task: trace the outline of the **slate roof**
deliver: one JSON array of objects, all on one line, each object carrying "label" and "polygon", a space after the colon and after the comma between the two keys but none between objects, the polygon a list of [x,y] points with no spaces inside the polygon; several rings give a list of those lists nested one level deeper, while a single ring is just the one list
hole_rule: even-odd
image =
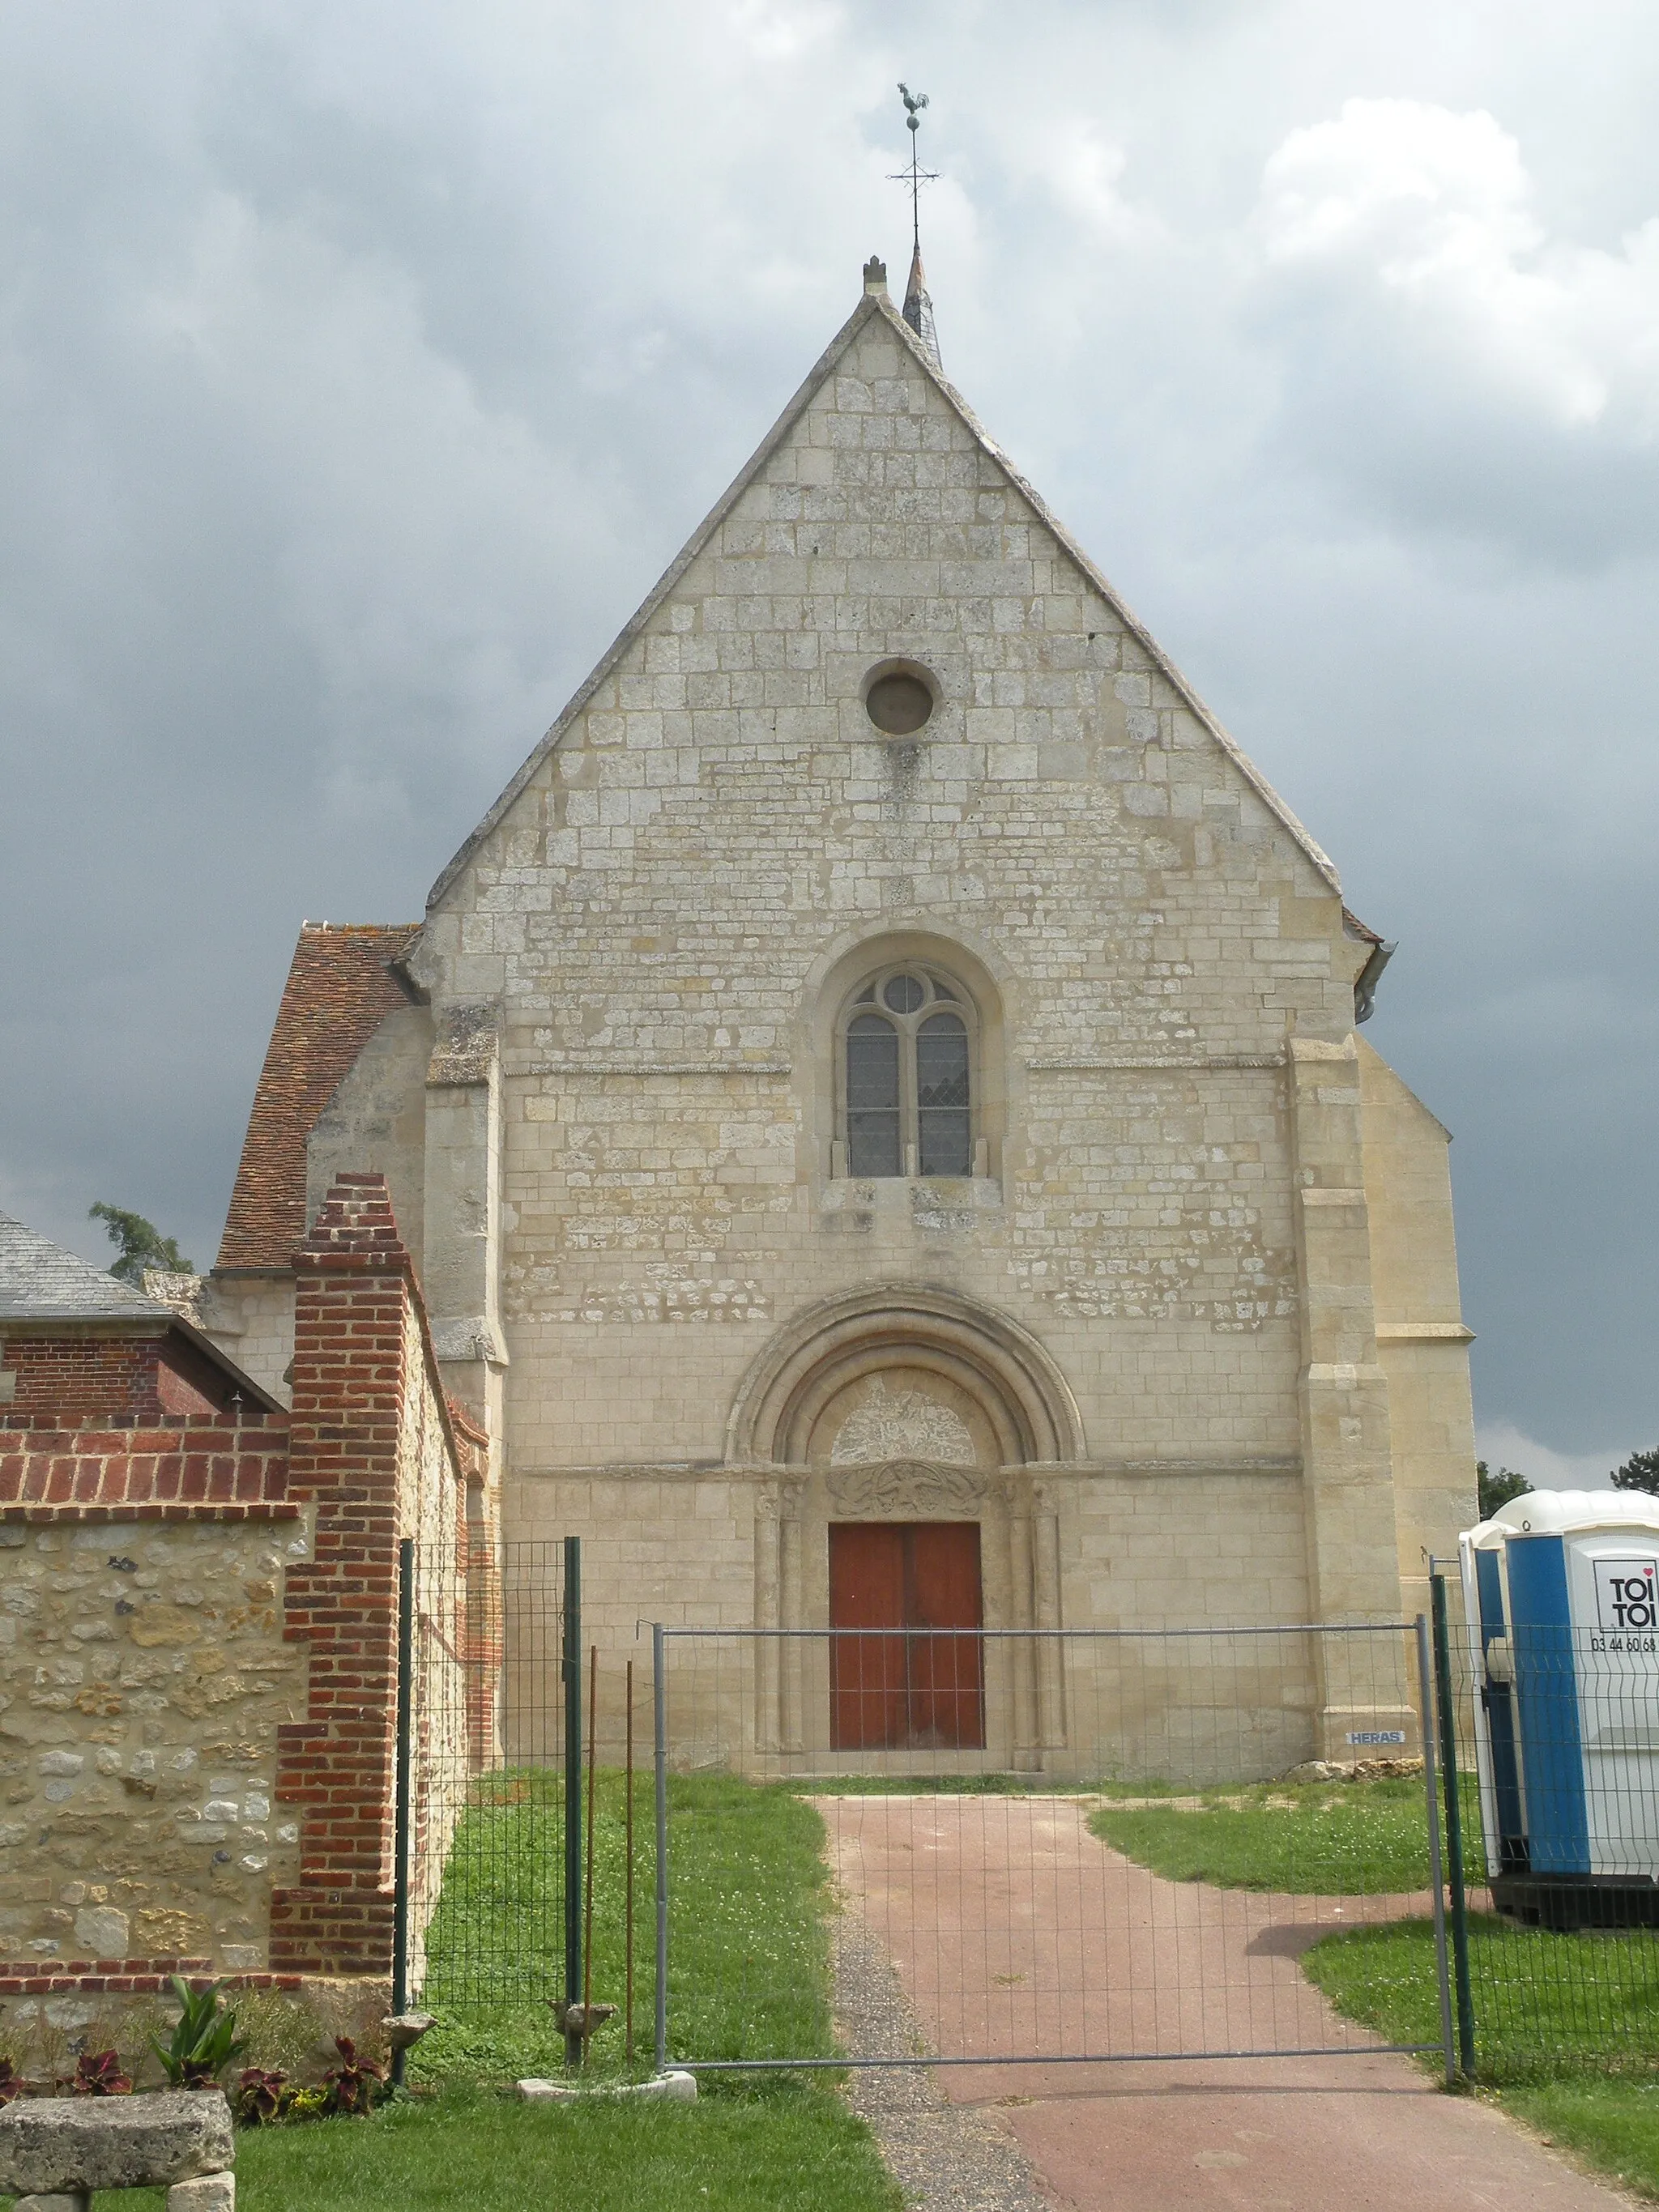
[{"label": "slate roof", "polygon": [[336,927],[307,923],[301,928],[255,1095],[217,1260],[219,1268],[286,1268],[305,1233],[306,1139],[331,1096],[386,1014],[410,1002],[410,994],[391,968],[418,937],[420,925]]},{"label": "slate roof", "polygon": [[0,1212],[0,1319],[75,1320],[125,1319],[137,1317],[167,1318],[166,1310],[142,1293],[6,1214]]}]

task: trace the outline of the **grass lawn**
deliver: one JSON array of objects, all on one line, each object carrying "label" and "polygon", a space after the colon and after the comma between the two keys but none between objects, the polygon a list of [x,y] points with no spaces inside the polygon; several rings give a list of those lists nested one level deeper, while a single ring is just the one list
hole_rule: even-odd
[{"label": "grass lawn", "polygon": [[[501,2095],[453,2086],[438,2098],[387,2107],[366,2120],[325,2122],[245,2133],[238,2138],[238,2212],[519,2212],[539,2204],[580,2203],[586,2212],[682,2212],[702,2204],[740,2212],[897,2212],[901,2201],[863,2127],[830,2092],[777,2085],[756,2094],[717,2094],[693,2106],[593,2103],[572,2110],[524,2106]],[[96,2212],[163,2212],[164,2191],[99,2193]]]},{"label": "grass lawn", "polygon": [[1090,1830],[1112,1847],[1166,1879],[1291,1893],[1352,1895],[1413,1892],[1428,1887],[1430,1871],[1423,1787],[1420,1780],[1407,1778],[1336,1784],[1269,1784],[1204,1791],[1196,1808],[1101,1808],[1090,1817]]},{"label": "grass lawn", "polygon": [[1616,2078],[1601,2081],[1569,2078],[1533,2087],[1506,2089],[1495,2094],[1498,2103],[1528,2123],[1551,2142],[1577,2152],[1584,2160],[1644,2196],[1659,2198],[1659,2081]]},{"label": "grass lawn", "polygon": [[[1621,2075],[1638,2082],[1659,2082],[1659,1936],[1638,1931],[1614,1936],[1559,1934],[1514,1927],[1496,1915],[1470,1916],[1470,1966],[1475,1999],[1480,2077],[1489,2083],[1534,2088],[1565,2078]],[[1439,2033],[1431,1922],[1413,1920],[1341,1932],[1313,1947],[1304,1957],[1304,1969],[1341,2011],[1393,2040],[1427,2041]]]},{"label": "grass lawn", "polygon": [[[671,2058],[834,2055],[829,1987],[828,1879],[820,1816],[791,1791],[714,1775],[669,1778]],[[562,1989],[563,1931],[558,1901],[557,1776],[538,1773],[522,1796],[497,1784],[490,1802],[468,1811],[456,1836],[442,1902],[429,1936],[430,1969],[421,2002],[446,2024],[418,2047],[410,2079],[510,2081],[527,2074],[561,2071],[564,2050],[543,1993]],[[593,2000],[623,2005],[625,1994],[625,1832],[622,1778],[602,1771],[595,1794]],[[649,1778],[635,1802],[635,2072],[651,2071],[653,1994],[654,1869]],[[622,2016],[595,2039],[590,2062],[596,2075],[617,2077],[625,2071]]]},{"label": "grass lawn", "polygon": [[[1471,1977],[1475,1991],[1480,2080],[1502,2106],[1641,2192],[1659,2198],[1659,1936],[1562,1935],[1513,1927],[1496,1916],[1476,1915],[1470,1924]],[[1413,1920],[1389,1928],[1357,1929],[1330,1937],[1304,1954],[1304,1967],[1339,2009],[1392,2040],[1421,2040],[1438,2032],[1432,1923]]]},{"label": "grass lawn", "polygon": [[[563,2050],[539,1990],[560,1985],[563,1926],[545,1896],[558,1893],[558,1843],[556,1777],[535,1775],[522,1790],[492,1777],[491,1802],[468,1812],[458,1833],[422,2002],[446,2023],[416,2052],[410,2082],[428,2093],[359,2119],[247,2130],[238,2136],[238,2196],[242,2212],[519,2212],[540,2203],[580,2202],[586,2212],[679,2212],[704,2204],[738,2212],[900,2212],[902,2199],[868,2131],[821,2076],[715,2077],[694,2106],[598,2100],[573,2109],[522,2105],[504,2086],[526,2073],[560,2071]],[[714,1776],[671,1780],[671,2054],[679,2056],[834,2055],[828,1977],[830,1903],[818,1814],[791,1793]],[[620,2002],[623,1979],[623,1831],[620,1778],[602,1774],[596,1794],[594,1999]],[[648,1784],[636,1801],[636,2072],[649,2072],[652,2052],[653,1814]],[[620,2019],[595,2044],[594,2072],[615,2079],[624,2072]],[[161,2191],[100,2196],[100,2212],[161,2212]]]},{"label": "grass lawn", "polygon": [[[1472,1916],[1469,1946],[1478,2031],[1480,2092],[1631,2188],[1659,2200],[1659,1934],[1558,1934],[1518,1927],[1496,1915]],[[1428,1887],[1429,1869],[1421,1783],[1407,1780],[1207,1790],[1196,1808],[1100,1809],[1089,1825],[1105,1842],[1164,1877],[1292,1894],[1411,1893]],[[1304,1954],[1304,1969],[1340,2011],[1395,2044],[1437,2043],[1441,2033],[1432,1923],[1425,1918],[1336,1933]],[[1467,1865],[1481,1866],[1478,1796],[1467,1778],[1462,1799]]]}]

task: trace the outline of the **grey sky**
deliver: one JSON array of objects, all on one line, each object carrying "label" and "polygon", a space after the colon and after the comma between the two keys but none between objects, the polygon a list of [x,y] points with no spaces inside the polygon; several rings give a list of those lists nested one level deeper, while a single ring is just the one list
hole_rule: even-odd
[{"label": "grey sky", "polygon": [[300,920],[416,920],[431,880],[753,446],[855,300],[866,254],[905,258],[898,77],[927,91],[925,246],[947,371],[1334,856],[1357,910],[1401,945],[1369,1034],[1458,1135],[1453,1155],[1480,1415],[1490,1448],[1539,1474],[1595,1471],[1659,1437],[1654,871],[1659,687],[1659,15],[1636,2],[1096,0],[1006,6],[729,0],[599,4],[13,0],[0,19],[0,1206],[96,1257],[95,1196],[147,1212],[203,1261],[212,1256],[258,1062]]}]

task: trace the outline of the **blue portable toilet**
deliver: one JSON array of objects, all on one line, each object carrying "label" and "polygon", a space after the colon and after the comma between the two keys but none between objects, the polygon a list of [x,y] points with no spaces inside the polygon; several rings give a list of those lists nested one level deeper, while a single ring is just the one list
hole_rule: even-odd
[{"label": "blue portable toilet", "polygon": [[1474,1681],[1477,1762],[1489,1883],[1498,1908],[1553,1927],[1647,1923],[1659,1920],[1659,1497],[1613,1491],[1534,1492],[1516,1498],[1459,1541]]}]

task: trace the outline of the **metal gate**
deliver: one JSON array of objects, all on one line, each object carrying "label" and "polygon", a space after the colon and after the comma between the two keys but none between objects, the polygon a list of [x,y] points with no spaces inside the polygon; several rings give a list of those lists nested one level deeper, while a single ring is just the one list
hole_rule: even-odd
[{"label": "metal gate", "polygon": [[[1659,1834],[1659,1718],[1648,1668],[1654,1636],[1510,1620],[1503,1642],[1465,1616],[1462,1589],[1431,1572],[1439,1754],[1447,1819],[1447,1887],[1460,2070],[1490,2081],[1527,2081],[1571,2072],[1659,2077],[1659,1894],[1651,1838]],[[1600,1754],[1594,1778],[1598,1827],[1612,1832],[1624,1872],[1571,1874],[1533,1863],[1530,1817],[1548,1818],[1584,1792],[1587,1762]],[[1528,1698],[1524,1728],[1514,1732],[1516,1697]],[[1488,1721],[1484,1746],[1476,1717],[1484,1705]],[[1513,1733],[1493,1726],[1494,1706]]]},{"label": "metal gate", "polygon": [[[892,1632],[656,1628],[653,1641],[656,1748],[658,2063],[709,2071],[808,2066],[1036,2064],[1413,2051],[1453,2058],[1436,1764],[1427,1632],[1416,1623],[1126,1632],[928,1629],[926,1679],[975,1682],[976,1728],[939,1724],[934,1689],[898,1724]],[[1419,2039],[1387,2040],[1335,2008],[1304,1967],[1306,1952],[1349,1932],[1407,1920],[1432,1924],[1435,1972]],[[761,1882],[759,1801],[773,1800],[766,1849],[806,1847],[787,1794],[817,1814],[832,1890],[828,1909],[779,1925],[750,1906]],[[830,1969],[837,2020],[799,1994]],[[863,1681],[883,1710],[866,1728],[848,1719]],[[1364,1944],[1348,1947],[1342,1971],[1364,1972]],[[1358,1761],[1370,1787],[1356,1793],[1344,1770]]]}]

